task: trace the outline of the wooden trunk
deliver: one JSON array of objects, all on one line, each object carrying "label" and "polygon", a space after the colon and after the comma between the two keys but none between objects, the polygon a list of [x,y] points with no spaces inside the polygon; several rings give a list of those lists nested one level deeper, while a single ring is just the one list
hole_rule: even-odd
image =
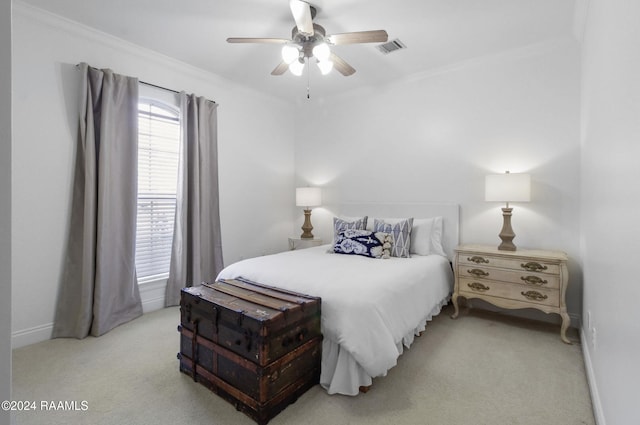
[{"label": "wooden trunk", "polygon": [[183,289],[181,295],[181,324],[178,328],[181,334],[180,353],[180,370],[232,403],[259,423],[264,424],[319,381],[322,346],[322,337],[320,331],[320,299],[255,283],[241,279],[233,279]]}]

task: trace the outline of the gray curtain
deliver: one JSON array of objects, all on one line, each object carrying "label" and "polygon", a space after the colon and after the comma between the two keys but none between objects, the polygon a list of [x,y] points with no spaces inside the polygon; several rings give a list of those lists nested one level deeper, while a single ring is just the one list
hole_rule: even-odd
[{"label": "gray curtain", "polygon": [[138,81],[134,78],[118,75],[109,70],[94,69],[84,63],[79,65],[82,76],[81,94],[80,129],[76,158],[70,228],[68,247],[56,309],[53,337],[70,337],[83,338],[88,335],[99,336],[117,326],[141,315],[142,309],[135,271],[135,251],[137,184],[137,121]]},{"label": "gray curtain", "polygon": [[179,305],[181,288],[199,284],[203,281],[213,281],[223,266],[221,241],[218,186],[217,135],[217,104],[203,98],[181,92],[180,103],[182,123],[181,152],[174,233],[169,277],[166,292],[166,306]]}]

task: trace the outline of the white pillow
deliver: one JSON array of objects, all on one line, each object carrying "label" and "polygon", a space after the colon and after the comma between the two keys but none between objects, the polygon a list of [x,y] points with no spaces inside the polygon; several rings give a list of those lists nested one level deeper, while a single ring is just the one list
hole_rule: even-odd
[{"label": "white pillow", "polygon": [[412,254],[423,255],[437,254],[446,257],[442,244],[443,223],[442,216],[423,219],[414,219],[411,237],[411,246],[410,251]]},{"label": "white pillow", "polygon": [[443,257],[447,257],[442,244],[443,230],[443,218],[440,216],[434,218],[434,227],[432,228],[431,239],[431,245],[432,253],[443,256]]}]

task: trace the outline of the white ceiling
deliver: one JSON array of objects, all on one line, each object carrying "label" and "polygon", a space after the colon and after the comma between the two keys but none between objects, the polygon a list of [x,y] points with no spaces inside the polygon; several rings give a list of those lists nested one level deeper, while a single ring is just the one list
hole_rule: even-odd
[{"label": "white ceiling", "polygon": [[[323,77],[313,65],[309,76],[312,95],[326,96],[369,86],[377,86],[464,61],[529,45],[573,36],[574,0],[309,0],[319,10],[314,22],[323,26],[328,34],[363,30],[386,29],[390,40],[399,38],[408,48],[384,56],[373,44],[334,46],[332,50],[358,70],[353,76],[345,77],[335,71]],[[227,44],[226,37],[266,37],[289,38],[294,24],[287,0],[22,0],[25,2],[214,73],[228,79],[286,99],[306,96],[307,71],[299,78],[288,72],[282,76],[271,76],[270,72],[280,61],[280,46],[263,44]]]}]

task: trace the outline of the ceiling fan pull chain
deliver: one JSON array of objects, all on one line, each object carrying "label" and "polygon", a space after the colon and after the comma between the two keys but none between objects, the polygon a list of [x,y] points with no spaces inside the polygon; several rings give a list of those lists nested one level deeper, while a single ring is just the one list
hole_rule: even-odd
[{"label": "ceiling fan pull chain", "polygon": [[307,64],[307,99],[310,100],[310,65],[309,58],[306,58]]}]

